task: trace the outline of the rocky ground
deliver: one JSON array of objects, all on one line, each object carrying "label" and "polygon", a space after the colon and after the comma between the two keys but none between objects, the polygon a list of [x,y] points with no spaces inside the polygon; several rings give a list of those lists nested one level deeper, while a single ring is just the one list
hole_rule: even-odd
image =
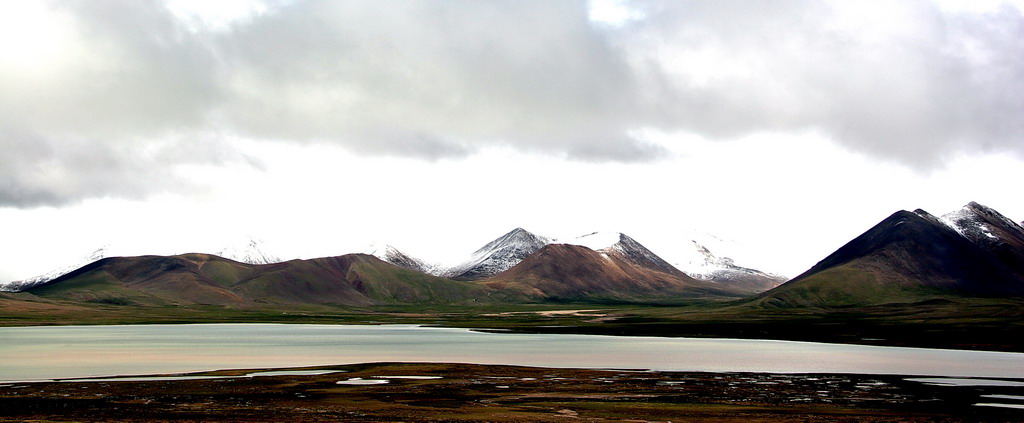
[{"label": "rocky ground", "polygon": [[902,376],[647,372],[640,371],[560,369],[450,364],[378,363],[317,368],[336,372],[316,375],[243,376],[253,371],[220,371],[203,375],[229,377],[197,380],[103,381],[78,381],[0,384],[0,421],[77,422],[106,422],[279,421],[302,422],[343,421],[486,421],[505,422],[532,421],[566,422],[579,421],[843,422],[1024,421],[1024,409],[975,405],[981,403],[1024,404],[1024,382],[1010,381],[1003,386],[942,386],[909,380]]}]

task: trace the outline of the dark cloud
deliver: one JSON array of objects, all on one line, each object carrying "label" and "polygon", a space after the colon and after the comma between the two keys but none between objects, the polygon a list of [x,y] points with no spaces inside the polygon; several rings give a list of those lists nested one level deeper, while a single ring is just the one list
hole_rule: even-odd
[{"label": "dark cloud", "polygon": [[986,13],[952,13],[926,1],[873,4],[802,2],[626,2],[643,17],[620,26],[591,23],[585,1],[461,1],[441,2],[293,1],[271,4],[268,11],[217,30],[197,30],[156,1],[60,2],[57,15],[68,32],[59,55],[34,66],[0,64],[0,205],[55,205],[97,196],[142,197],[155,190],[192,190],[174,170],[190,163],[214,164],[250,160],[210,133],[223,133],[284,142],[337,144],[357,153],[435,159],[465,156],[491,144],[588,161],[650,161],[666,156],[664,150],[629,137],[632,131],[644,128],[688,131],[720,140],[761,132],[818,131],[853,150],[927,169],[960,151],[1009,151],[1024,155],[1024,33],[1024,17],[1012,6]]}]

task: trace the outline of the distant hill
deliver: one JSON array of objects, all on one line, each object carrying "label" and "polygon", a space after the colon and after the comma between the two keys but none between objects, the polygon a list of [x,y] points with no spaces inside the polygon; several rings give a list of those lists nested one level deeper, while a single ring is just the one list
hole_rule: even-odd
[{"label": "distant hill", "polygon": [[772,307],[827,307],[860,306],[927,301],[932,299],[954,297],[1024,297],[1024,270],[1020,246],[1024,244],[1024,229],[990,209],[972,202],[960,212],[940,219],[922,210],[896,212],[825,258],[807,271],[788,282],[757,297],[753,304]]},{"label": "distant hill", "polygon": [[[563,244],[518,228],[479,248],[471,259],[440,277],[426,273],[438,270],[387,245],[372,251],[378,256],[358,254],[271,263],[250,263],[199,253],[170,256],[106,257],[50,280],[41,278],[26,291],[38,297],[102,304],[153,306],[182,305],[215,305],[244,308],[287,305],[365,306],[415,304],[456,304],[535,301],[624,302],[670,301],[691,298],[740,298],[758,292],[777,282],[771,275],[733,265],[729,258],[719,259],[704,248],[704,268],[719,271],[718,278],[696,277],[684,273],[631,237],[621,233],[592,233]],[[1024,228],[994,210],[973,202],[961,209],[938,218],[922,210],[896,212],[792,280],[754,297],[746,305],[777,308],[807,307],[834,308],[922,302],[938,299],[1024,297]]]},{"label": "distant hill", "polygon": [[197,253],[168,256],[110,257],[96,261],[28,290],[31,294],[45,298],[117,305],[162,306],[171,305],[215,305],[237,307],[258,307],[262,305],[321,305],[360,306],[414,304],[453,304],[483,302],[560,301],[665,301],[684,298],[742,297],[746,292],[719,283],[694,279],[672,266],[635,240],[621,233],[587,236],[579,238],[598,250],[578,245],[550,244],[551,240],[518,228],[478,249],[472,260],[448,272],[453,277],[479,280],[463,281],[426,274],[427,265],[386,244],[371,249],[375,255],[359,254],[272,263],[246,263],[214,255]]},{"label": "distant hill", "polygon": [[137,305],[206,304],[245,307],[266,304],[316,304],[354,306],[427,303],[438,304],[467,302],[488,295],[490,289],[476,284],[449,280],[398,267],[368,255],[358,254],[258,265],[243,263],[208,254],[186,254],[174,256],[114,257],[102,259],[28,291],[40,297],[114,304]]},{"label": "distant hill", "polygon": [[[613,255],[639,266],[653,268],[669,274],[680,275],[680,266],[686,266],[682,273],[693,278],[719,284],[738,294],[752,294],[762,292],[781,283],[785,278],[753,269],[736,265],[731,258],[716,256],[707,248],[695,241],[683,242],[677,245],[687,259],[680,263],[671,264],[631,238],[620,233],[601,233],[595,232],[572,239],[568,243],[584,246]],[[511,268],[546,245],[554,243],[554,239],[532,233],[522,228],[516,228],[481,247],[460,264],[448,267],[418,259],[387,243],[376,243],[361,251],[391,264],[418,272],[455,280],[472,281],[488,278]],[[286,262],[277,256],[269,253],[266,243],[251,237],[220,250],[215,256],[248,265],[270,265]],[[0,282],[0,292],[20,292],[45,284],[73,271],[105,257],[112,256],[104,247],[83,259],[35,277],[14,281]]]},{"label": "distant hill", "polygon": [[372,247],[370,253],[266,263],[260,260],[250,263],[208,254],[195,253],[167,256],[106,257],[27,289],[29,293],[43,298],[115,305],[159,306],[178,305],[214,305],[245,308],[286,305],[318,305],[361,306],[415,304],[447,304],[542,301],[669,301],[688,298],[739,298],[756,291],[741,284],[696,279],[680,271],[631,237],[620,233],[588,234],[572,242],[587,245],[551,244],[552,240],[518,228],[478,249],[472,259],[446,273],[449,278],[428,274],[439,271],[385,243]]}]

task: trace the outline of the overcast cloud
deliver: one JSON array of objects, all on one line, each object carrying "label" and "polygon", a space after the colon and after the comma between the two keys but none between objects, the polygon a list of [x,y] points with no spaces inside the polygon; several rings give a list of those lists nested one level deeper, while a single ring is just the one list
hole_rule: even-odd
[{"label": "overcast cloud", "polygon": [[296,1],[263,4],[215,24],[189,18],[157,1],[56,2],[40,12],[41,5],[2,4],[0,39],[0,206],[58,205],[104,196],[136,198],[158,192],[202,189],[176,176],[189,165],[260,164],[224,140],[239,137],[279,143],[326,143],[339,145],[357,154],[412,157],[427,160],[466,157],[490,146],[585,161],[643,162],[665,158],[668,150],[633,136],[638,130],[682,131],[721,141],[766,132],[814,132],[848,149],[925,171],[939,167],[955,152],[1005,152],[1024,157],[1024,16],[1013,6],[978,12],[949,10],[931,2],[842,3],[838,2],[625,2],[631,18],[612,23],[591,21],[587,1],[473,1],[434,2]]},{"label": "overcast cloud", "polygon": [[633,50],[665,73],[659,82],[672,87],[672,95],[659,98],[668,112],[662,124],[722,139],[759,131],[817,130],[851,149],[925,168],[936,166],[953,152],[1002,151],[1024,152],[1024,96],[1024,43],[1024,20],[1019,9],[1008,6],[982,14],[945,12],[935,3],[919,1],[870,3],[777,1],[769,2],[718,1],[714,2],[637,3],[648,18],[637,22],[631,32]]}]

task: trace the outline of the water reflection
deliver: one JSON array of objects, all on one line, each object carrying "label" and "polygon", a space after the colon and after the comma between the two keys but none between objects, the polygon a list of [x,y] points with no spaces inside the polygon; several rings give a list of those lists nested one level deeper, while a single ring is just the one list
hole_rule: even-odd
[{"label": "water reflection", "polygon": [[361,326],[355,325],[203,324],[195,325],[56,326],[0,328],[0,381],[79,378],[117,375],[172,374],[238,368],[305,367],[373,362],[453,362],[550,367],[605,368],[719,372],[896,374],[928,376],[1024,378],[1024,354],[759,340],[672,338],[478,332],[462,329],[399,325]]}]

